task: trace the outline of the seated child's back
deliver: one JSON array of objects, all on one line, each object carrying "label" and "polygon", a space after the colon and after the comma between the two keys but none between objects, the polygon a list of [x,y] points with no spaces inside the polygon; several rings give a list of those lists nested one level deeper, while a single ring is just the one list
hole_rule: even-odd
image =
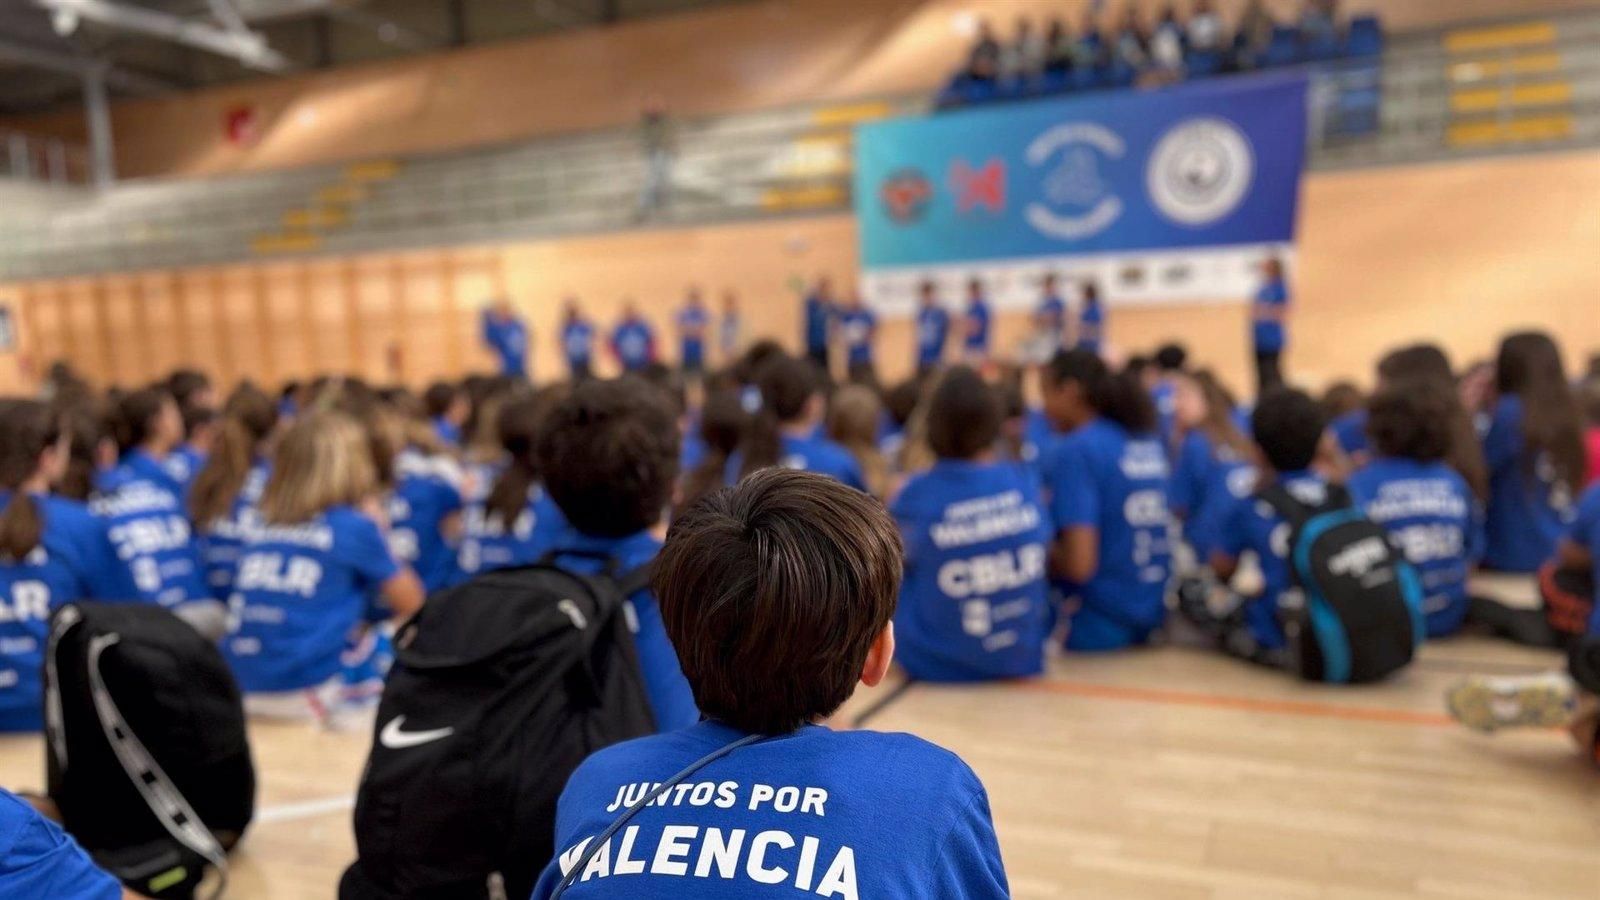
[{"label": "seated child's back", "polygon": [[[534,897],[547,899],[570,872],[569,898],[728,898],[762,896],[1001,898],[1009,895],[984,789],[972,771],[956,756],[913,736],[859,731],[838,734],[816,723],[836,710],[858,683],[879,684],[893,654],[893,613],[903,565],[897,529],[878,502],[825,476],[773,468],[762,470],[698,503],[675,523],[659,558],[654,584],[666,627],[707,720],[686,729],[614,746],[592,756],[574,773],[561,799],[556,830],[558,854],[539,882]],[[661,783],[702,760],[703,765],[650,802],[598,847],[592,842]]]}]

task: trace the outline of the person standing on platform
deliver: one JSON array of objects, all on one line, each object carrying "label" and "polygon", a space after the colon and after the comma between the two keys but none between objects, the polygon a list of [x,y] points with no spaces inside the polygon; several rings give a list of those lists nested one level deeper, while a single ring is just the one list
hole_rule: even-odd
[{"label": "person standing on platform", "polygon": [[920,304],[916,321],[916,360],[918,373],[922,374],[937,368],[943,361],[949,330],[949,313],[938,300],[936,283],[927,279],[919,286]]},{"label": "person standing on platform", "polygon": [[873,358],[873,342],[875,337],[877,321],[873,312],[865,307],[859,293],[851,293],[846,300],[838,317],[838,324],[846,354],[848,379],[853,383],[876,385],[876,376]]},{"label": "person standing on platform", "polygon": [[697,378],[703,375],[706,363],[705,340],[710,323],[710,314],[703,301],[700,291],[697,287],[690,287],[685,305],[678,313],[676,322],[680,339],[680,365],[685,375]]},{"label": "person standing on platform", "polygon": [[1046,272],[1041,281],[1041,299],[1034,312],[1035,335],[1031,349],[1033,357],[1041,362],[1050,360],[1063,347],[1067,307],[1059,292],[1057,276],[1052,272]]},{"label": "person standing on platform", "polygon": [[966,362],[976,367],[980,367],[987,362],[989,356],[991,315],[988,301],[985,297],[982,282],[977,278],[972,278],[968,284],[968,299],[963,322],[963,347]]},{"label": "person standing on platform", "polygon": [[1281,365],[1281,356],[1287,345],[1286,325],[1290,309],[1289,296],[1281,261],[1275,257],[1268,259],[1264,265],[1264,279],[1255,296],[1252,309],[1253,339],[1257,379],[1258,395],[1284,383]]},{"label": "person standing on platform", "polygon": [[804,341],[807,358],[825,372],[829,369],[829,348],[830,328],[835,308],[830,278],[823,276],[818,279],[814,288],[804,297]]},{"label": "person standing on platform", "polygon": [[525,322],[515,311],[508,297],[499,297],[483,313],[483,340],[499,360],[502,374],[510,376],[526,376],[528,359],[529,331]]},{"label": "person standing on platform", "polygon": [[1102,353],[1104,332],[1104,309],[1102,305],[1098,284],[1093,281],[1085,281],[1082,286],[1082,298],[1077,317],[1077,328],[1075,338],[1075,346],[1080,349],[1085,349],[1098,355]]},{"label": "person standing on platform", "polygon": [[723,293],[723,306],[721,318],[718,327],[718,342],[722,365],[729,365],[737,358],[741,341],[742,323],[737,294],[731,288]]},{"label": "person standing on platform", "polygon": [[594,326],[583,314],[575,297],[567,297],[561,333],[561,346],[571,377],[575,381],[591,377],[594,334]]},{"label": "person standing on platform", "polygon": [[654,335],[650,325],[640,315],[634,302],[631,298],[624,301],[622,318],[614,330],[611,339],[612,350],[625,373],[638,373],[655,360],[656,352]]}]

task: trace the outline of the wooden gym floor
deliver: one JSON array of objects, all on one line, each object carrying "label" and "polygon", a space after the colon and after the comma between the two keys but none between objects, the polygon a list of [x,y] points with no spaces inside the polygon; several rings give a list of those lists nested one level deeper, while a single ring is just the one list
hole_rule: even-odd
[{"label": "wooden gym floor", "polygon": [[[1455,727],[1442,713],[1441,691],[1466,672],[1526,673],[1558,667],[1558,655],[1470,637],[1429,645],[1418,663],[1391,682],[1358,690],[1312,687],[1195,649],[1170,647],[1108,657],[1056,659],[1049,677],[1035,682],[964,688],[889,685],[853,699],[837,719],[840,728],[867,714],[874,729],[912,731],[962,754],[987,784],[1016,898],[1350,898],[1583,898],[1600,897],[1600,775],[1581,763],[1565,733],[1541,732],[1482,737]],[[322,734],[308,727],[259,724],[251,731],[261,783],[258,820],[237,852],[230,897],[245,900],[332,898],[339,873],[353,854],[349,807],[368,741],[367,733]],[[42,742],[36,738],[2,738],[0,742],[0,785],[34,790],[42,784]]]}]

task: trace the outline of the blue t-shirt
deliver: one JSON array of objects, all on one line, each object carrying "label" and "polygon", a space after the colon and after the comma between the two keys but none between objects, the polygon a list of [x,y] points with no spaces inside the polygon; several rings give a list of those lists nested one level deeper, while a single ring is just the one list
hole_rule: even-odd
[{"label": "blue t-shirt", "polygon": [[[968,766],[954,754],[911,735],[858,731],[836,732],[814,725],[738,749],[702,769],[639,813],[598,852],[564,896],[574,898],[737,900],[754,897],[895,898],[899,900],[1001,900],[1010,894],[984,787]],[[539,881],[532,897],[544,900],[602,831],[649,788],[745,734],[711,720],[683,730],[613,745],[592,755],[573,773],[559,801],[555,833],[557,854]]]},{"label": "blue t-shirt", "polygon": [[[682,672],[676,652],[667,635],[655,597],[647,588],[627,597],[632,616],[627,620],[633,630],[641,673],[659,732],[670,731],[694,725],[700,717],[690,686]],[[615,565],[614,572],[619,575],[648,564],[661,550],[661,542],[645,531],[623,538],[607,538],[585,535],[569,526],[562,530],[554,548],[556,564],[575,572],[591,574],[603,571],[610,565]]]},{"label": "blue t-shirt", "polygon": [[845,348],[848,365],[855,366],[871,364],[872,358],[872,343],[876,327],[876,317],[869,309],[863,307],[844,310],[839,317],[839,326]]},{"label": "blue t-shirt", "polygon": [[1097,417],[1056,442],[1055,448],[1044,468],[1044,482],[1051,496],[1051,515],[1057,531],[1079,526],[1096,528],[1099,538],[1099,561],[1090,583],[1076,587],[1083,605],[1112,620],[1142,630],[1158,627],[1165,618],[1164,596],[1171,565],[1170,516],[1167,504],[1170,470],[1165,452],[1155,437],[1131,435],[1117,423]]},{"label": "blue t-shirt", "polygon": [[[36,731],[42,728],[42,664],[50,614],[60,606],[83,599],[128,600],[138,595],[108,538],[104,521],[93,515],[80,503],[49,495],[32,496],[43,523],[40,544],[20,562],[0,560],[0,731]],[[0,489],[0,511],[10,503],[11,493]]]},{"label": "blue t-shirt", "polygon": [[1043,672],[1047,629],[1047,556],[1051,534],[1035,474],[1020,464],[940,460],[929,470],[911,478],[891,506],[905,541],[905,576],[895,614],[896,658],[914,678],[933,681],[963,681],[1031,676]]},{"label": "blue t-shirt", "polygon": [[89,509],[107,522],[108,534],[119,558],[127,569],[140,599],[170,608],[192,601],[213,599],[180,487],[161,462],[138,449],[125,454],[113,481],[118,485],[115,491],[93,498]]},{"label": "blue t-shirt", "polygon": [[41,815],[23,800],[4,790],[0,790],[0,897],[23,899],[52,900],[122,900],[123,889],[116,879],[97,868],[87,853],[58,826]]},{"label": "blue t-shirt", "polygon": [[615,329],[612,336],[612,349],[625,371],[634,372],[642,369],[653,361],[655,355],[654,346],[654,336],[649,324],[642,319],[623,320]]},{"label": "blue t-shirt", "polygon": [[1285,324],[1277,318],[1264,315],[1258,307],[1263,306],[1272,307],[1279,311],[1287,307],[1289,300],[1286,284],[1281,279],[1267,282],[1258,291],[1255,297],[1255,302],[1258,306],[1252,310],[1252,330],[1255,349],[1260,352],[1280,352],[1285,348],[1287,340]]},{"label": "blue t-shirt", "polygon": [[1531,459],[1523,438],[1523,410],[1520,398],[1514,395],[1501,397],[1493,410],[1490,425],[1482,443],[1490,475],[1490,494],[1486,510],[1484,566],[1493,570],[1532,573],[1552,556],[1560,537],[1566,533],[1572,514],[1572,491],[1558,481],[1547,456]]},{"label": "blue t-shirt", "polygon": [[376,522],[349,506],[334,506],[305,523],[290,525],[253,524],[245,530],[231,598],[232,629],[222,646],[245,692],[283,692],[319,685],[340,672],[340,655],[349,634],[365,617],[367,598],[401,570]]},{"label": "blue t-shirt", "polygon": [[1163,447],[1170,450],[1173,446],[1176,423],[1176,406],[1175,385],[1169,378],[1163,377],[1151,389],[1151,398],[1157,414],[1157,431]]},{"label": "blue t-shirt", "polygon": [[[866,490],[864,475],[857,459],[842,446],[818,434],[814,433],[806,436],[784,434],[781,439],[781,454],[778,464],[786,468],[808,471],[832,477],[841,482],[862,491]],[[725,482],[729,485],[737,484],[743,465],[742,452],[737,450],[729,457],[725,471]]]},{"label": "blue t-shirt", "polygon": [[1332,420],[1328,426],[1340,448],[1347,454],[1352,456],[1368,453],[1370,445],[1366,431],[1368,418],[1367,410],[1357,409],[1344,414]]},{"label": "blue t-shirt", "polygon": [[491,517],[484,504],[492,485],[492,481],[483,488],[481,496],[470,499],[464,507],[462,540],[457,556],[457,580],[464,580],[483,572],[534,564],[549,553],[556,539],[566,528],[565,520],[559,509],[538,484],[531,486],[523,510],[509,527],[496,515]]},{"label": "blue t-shirt", "polygon": [[490,311],[485,311],[482,324],[484,341],[500,360],[502,375],[525,375],[528,338],[526,324],[514,315],[503,320]]},{"label": "blue t-shirt", "polygon": [[805,344],[808,353],[814,355],[827,352],[830,321],[833,314],[833,308],[830,302],[814,293],[805,297],[803,305]]},{"label": "blue t-shirt", "polygon": [[[1263,590],[1260,596],[1247,602],[1244,609],[1246,621],[1257,643],[1267,649],[1278,649],[1286,646],[1286,639],[1278,619],[1279,602],[1283,594],[1294,587],[1294,579],[1287,560],[1291,527],[1266,500],[1255,498],[1236,504],[1223,529],[1218,549],[1236,560],[1246,549],[1255,553],[1262,574]],[[1289,494],[1308,506],[1320,506],[1327,502],[1328,486],[1320,476],[1308,471],[1284,473],[1279,480]]]},{"label": "blue t-shirt", "polygon": [[[1589,552],[1592,559],[1600,560],[1600,482],[1588,488],[1582,496],[1567,536],[1572,541]],[[1596,605],[1587,627],[1587,634],[1600,637],[1600,586],[1596,586]]]},{"label": "blue t-shirt", "polygon": [[1064,326],[1067,308],[1065,303],[1058,295],[1050,294],[1043,297],[1035,311],[1035,318],[1038,325],[1045,333],[1058,340]]},{"label": "blue t-shirt", "polygon": [[1101,350],[1103,342],[1102,330],[1104,321],[1104,313],[1102,305],[1098,303],[1085,303],[1079,311],[1078,320],[1078,330],[1076,346],[1098,354]]},{"label": "blue t-shirt", "polygon": [[681,364],[687,366],[703,366],[705,361],[705,336],[710,320],[709,314],[703,306],[686,306],[677,314],[677,323],[681,340]]},{"label": "blue t-shirt", "polygon": [[461,427],[442,417],[437,417],[432,420],[432,427],[437,438],[444,443],[453,447],[457,447],[461,444],[462,434]]},{"label": "blue t-shirt", "polygon": [[990,330],[990,310],[987,301],[980,298],[969,302],[964,312],[964,318],[967,330],[963,344],[968,353],[979,355],[986,354],[989,346]]},{"label": "blue t-shirt", "polygon": [[208,588],[213,598],[226,602],[232,591],[233,576],[236,569],[245,528],[258,519],[258,504],[270,475],[270,461],[258,458],[248,472],[228,515],[197,530],[197,543]]},{"label": "blue t-shirt", "polygon": [[1206,560],[1219,541],[1223,529],[1235,506],[1250,496],[1255,487],[1256,473],[1253,465],[1227,444],[1213,441],[1205,432],[1197,429],[1188,432],[1181,443],[1171,485],[1170,502],[1172,508],[1184,521],[1184,536],[1201,561]]},{"label": "blue t-shirt", "polygon": [[916,319],[916,358],[919,366],[930,366],[939,363],[943,357],[948,335],[949,323],[949,314],[942,306],[920,307]]},{"label": "blue t-shirt", "polygon": [[1470,489],[1463,478],[1443,461],[1421,462],[1415,460],[1385,457],[1377,458],[1352,475],[1347,486],[1355,503],[1388,531],[1391,543],[1401,550],[1420,575],[1424,593],[1423,607],[1428,634],[1436,638],[1459,630],[1467,611],[1467,580],[1471,568],[1481,551],[1483,525]]},{"label": "blue t-shirt", "polygon": [[446,586],[455,581],[456,549],[447,542],[442,530],[443,523],[463,507],[460,485],[462,476],[454,461],[443,457],[429,457],[413,449],[407,449],[396,456],[396,487],[389,499],[390,530],[387,537],[391,551],[396,559],[412,567],[429,593]]},{"label": "blue t-shirt", "polygon": [[572,319],[564,325],[561,338],[564,355],[570,368],[580,369],[588,366],[591,362],[594,331],[593,325],[585,319]]},{"label": "blue t-shirt", "polygon": [[185,443],[176,448],[162,461],[163,467],[178,487],[180,497],[186,497],[188,490],[194,479],[205,465],[208,456],[191,444]]},{"label": "blue t-shirt", "polygon": [[1023,414],[1023,438],[1020,450],[1022,462],[1027,463],[1037,476],[1040,472],[1043,464],[1053,450],[1055,442],[1064,436],[1062,432],[1058,431],[1043,410],[1033,407],[1028,407]]}]

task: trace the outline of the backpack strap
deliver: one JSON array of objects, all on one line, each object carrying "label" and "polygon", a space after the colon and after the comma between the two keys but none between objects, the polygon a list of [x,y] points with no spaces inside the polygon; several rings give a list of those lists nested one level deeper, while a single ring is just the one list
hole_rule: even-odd
[{"label": "backpack strap", "polygon": [[589,843],[584,853],[562,879],[551,893],[549,900],[557,900],[581,875],[585,867],[606,843],[640,811],[662,795],[708,765],[742,748],[767,739],[768,735],[750,734],[723,746],[694,762],[658,786],[628,808],[604,831]]},{"label": "backpack strap", "polygon": [[1319,513],[1352,507],[1354,503],[1349,491],[1341,484],[1327,483],[1324,502],[1317,505],[1308,505],[1297,498],[1281,483],[1274,483],[1256,493],[1256,497],[1270,505],[1276,513],[1297,530]]},{"label": "backpack strap", "polygon": [[130,780],[153,815],[174,840],[216,867],[220,881],[211,895],[211,900],[222,897],[227,887],[228,866],[225,852],[218,841],[126,722],[105,684],[100,665],[101,656],[107,648],[120,642],[120,635],[112,633],[90,638],[86,663],[91,695],[105,737]]},{"label": "backpack strap", "polygon": [[633,569],[610,576],[618,589],[621,595],[625,599],[649,587],[654,568],[654,559]]}]

